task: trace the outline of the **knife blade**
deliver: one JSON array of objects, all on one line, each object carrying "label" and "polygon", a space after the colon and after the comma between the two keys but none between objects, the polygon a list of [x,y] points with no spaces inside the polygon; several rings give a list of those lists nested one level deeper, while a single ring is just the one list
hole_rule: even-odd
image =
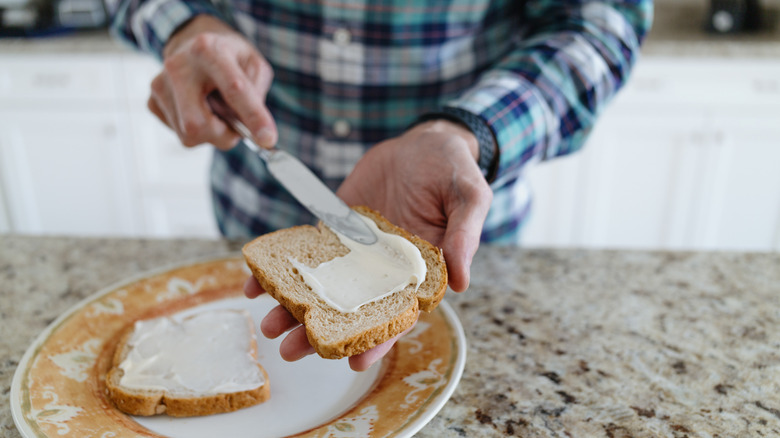
[{"label": "knife blade", "polygon": [[377,237],[355,211],[350,208],[339,198],[303,163],[294,156],[282,150],[275,148],[268,149],[258,146],[252,139],[252,135],[248,128],[241,122],[235,112],[224,100],[218,91],[214,91],[207,96],[207,100],[213,112],[225,122],[242,137],[240,143],[260,156],[264,161],[269,172],[288,192],[315,216],[332,229],[359,243],[370,245],[377,241]]}]

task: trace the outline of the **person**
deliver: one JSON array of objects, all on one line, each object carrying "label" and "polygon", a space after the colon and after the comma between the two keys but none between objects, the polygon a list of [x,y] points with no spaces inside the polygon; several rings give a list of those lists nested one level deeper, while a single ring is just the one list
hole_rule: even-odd
[{"label": "person", "polygon": [[[599,114],[628,78],[652,21],[653,0],[504,0],[372,1],[314,0],[121,0],[114,16],[113,33],[125,42],[162,60],[162,71],[152,82],[148,108],[188,146],[211,143],[215,148],[210,174],[214,211],[222,234],[230,238],[247,237],[315,220],[267,173],[260,158],[237,144],[239,137],[212,113],[204,97],[217,89],[263,147],[280,147],[298,156],[350,205],[362,204],[378,210],[392,222],[443,248],[451,290],[462,291],[468,287],[471,261],[481,241],[502,244],[517,244],[532,200],[522,172],[529,164],[572,153],[582,147]],[[291,331],[279,347],[282,357],[292,361],[313,352],[301,327],[285,310],[277,307],[264,318],[260,329],[270,338]],[[349,360],[353,369],[364,370],[388,351],[395,339]],[[250,278],[245,291],[250,298],[263,292]]]}]

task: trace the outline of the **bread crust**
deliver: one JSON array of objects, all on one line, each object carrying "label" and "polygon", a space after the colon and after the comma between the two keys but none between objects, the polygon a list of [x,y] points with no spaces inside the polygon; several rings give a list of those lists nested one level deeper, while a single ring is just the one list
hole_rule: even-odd
[{"label": "bread crust", "polygon": [[[447,285],[447,270],[442,251],[430,243],[391,223],[377,212],[367,207],[357,206],[354,210],[373,220],[382,231],[402,236],[411,242],[419,249],[427,267],[426,278],[415,293],[411,285],[402,291],[363,306],[354,313],[343,313],[330,306],[312,291],[301,278],[295,279],[291,272],[297,273],[285,255],[284,244],[296,238],[318,251],[324,245],[333,253],[324,258],[316,253],[314,266],[348,252],[333,233],[321,223],[316,227],[306,225],[293,227],[273,232],[259,237],[243,246],[243,254],[248,266],[262,288],[292,314],[294,318],[305,326],[308,341],[322,358],[337,359],[362,353],[389,340],[413,326],[420,311],[432,312],[444,297]],[[384,313],[391,310],[393,315],[381,321],[374,321],[355,333],[335,339],[334,332],[344,331],[351,318],[359,318],[374,312]],[[401,294],[403,304],[390,309],[388,303],[398,301]],[[326,322],[321,324],[324,315]]]},{"label": "bread crust", "polygon": [[[120,386],[120,380],[124,373],[119,366],[129,352],[130,348],[128,342],[133,332],[132,324],[121,335],[113,354],[112,366],[106,375],[106,395],[115,405],[121,411],[131,415],[146,416],[165,414],[174,417],[181,417],[202,416],[230,412],[261,403],[270,398],[270,391],[269,378],[266,371],[261,365],[257,365],[264,377],[264,384],[257,388],[239,392],[198,396],[179,396],[163,391],[145,391],[131,390]],[[257,357],[257,345],[253,338],[250,347],[250,354],[256,361]],[[250,333],[254,333],[251,319],[247,319],[251,329]]]}]

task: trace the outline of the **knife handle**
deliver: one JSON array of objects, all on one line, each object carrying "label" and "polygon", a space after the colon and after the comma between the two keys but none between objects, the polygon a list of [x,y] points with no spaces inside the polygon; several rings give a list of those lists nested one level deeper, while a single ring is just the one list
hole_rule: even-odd
[{"label": "knife handle", "polygon": [[260,153],[265,159],[267,150],[258,146],[253,140],[253,136],[249,129],[241,122],[237,114],[225,101],[217,89],[207,95],[206,100],[213,113],[225,122],[232,129],[242,137],[245,145],[254,151]]}]

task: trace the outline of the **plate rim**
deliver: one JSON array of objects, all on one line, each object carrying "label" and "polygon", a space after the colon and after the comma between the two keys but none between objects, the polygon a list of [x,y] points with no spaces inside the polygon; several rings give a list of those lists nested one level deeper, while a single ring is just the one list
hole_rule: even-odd
[{"label": "plate rim", "polygon": [[35,437],[35,433],[28,425],[21,410],[21,403],[17,402],[21,394],[21,382],[28,367],[30,359],[41,346],[42,342],[61,324],[89,303],[122,287],[156,275],[184,267],[211,262],[235,259],[241,254],[236,252],[234,255],[226,254],[219,256],[213,255],[193,258],[188,261],[164,264],[160,266],[131,275],[110,283],[75,303],[63,312],[34,338],[21,358],[12,378],[11,389],[9,396],[12,418],[17,428],[24,438]]},{"label": "plate rim", "polygon": [[[192,258],[188,261],[166,264],[128,276],[108,284],[70,306],[40,332],[29,345],[19,362],[13,375],[9,397],[12,418],[17,429],[23,438],[35,438],[39,436],[28,424],[22,412],[22,406],[20,398],[22,391],[21,385],[32,358],[40,349],[44,341],[51,335],[54,330],[87,305],[116,290],[139,281],[174,270],[201,264],[240,259],[241,253],[233,253]],[[454,335],[453,344],[458,350],[451,375],[446,384],[421,415],[409,423],[387,435],[408,438],[417,433],[436,416],[451,397],[460,382],[465,366],[467,354],[467,341],[463,326],[456,312],[446,300],[442,299],[438,306]]]},{"label": "plate rim", "polygon": [[455,333],[455,337],[454,342],[458,349],[457,355],[451,377],[439,394],[431,403],[429,408],[421,415],[417,419],[410,423],[403,429],[398,430],[394,435],[404,438],[408,438],[413,436],[432,420],[436,416],[451,397],[460,382],[465,366],[467,355],[467,341],[464,329],[456,312],[447,301],[442,300],[437,308],[441,308],[446,320],[450,325]]}]

